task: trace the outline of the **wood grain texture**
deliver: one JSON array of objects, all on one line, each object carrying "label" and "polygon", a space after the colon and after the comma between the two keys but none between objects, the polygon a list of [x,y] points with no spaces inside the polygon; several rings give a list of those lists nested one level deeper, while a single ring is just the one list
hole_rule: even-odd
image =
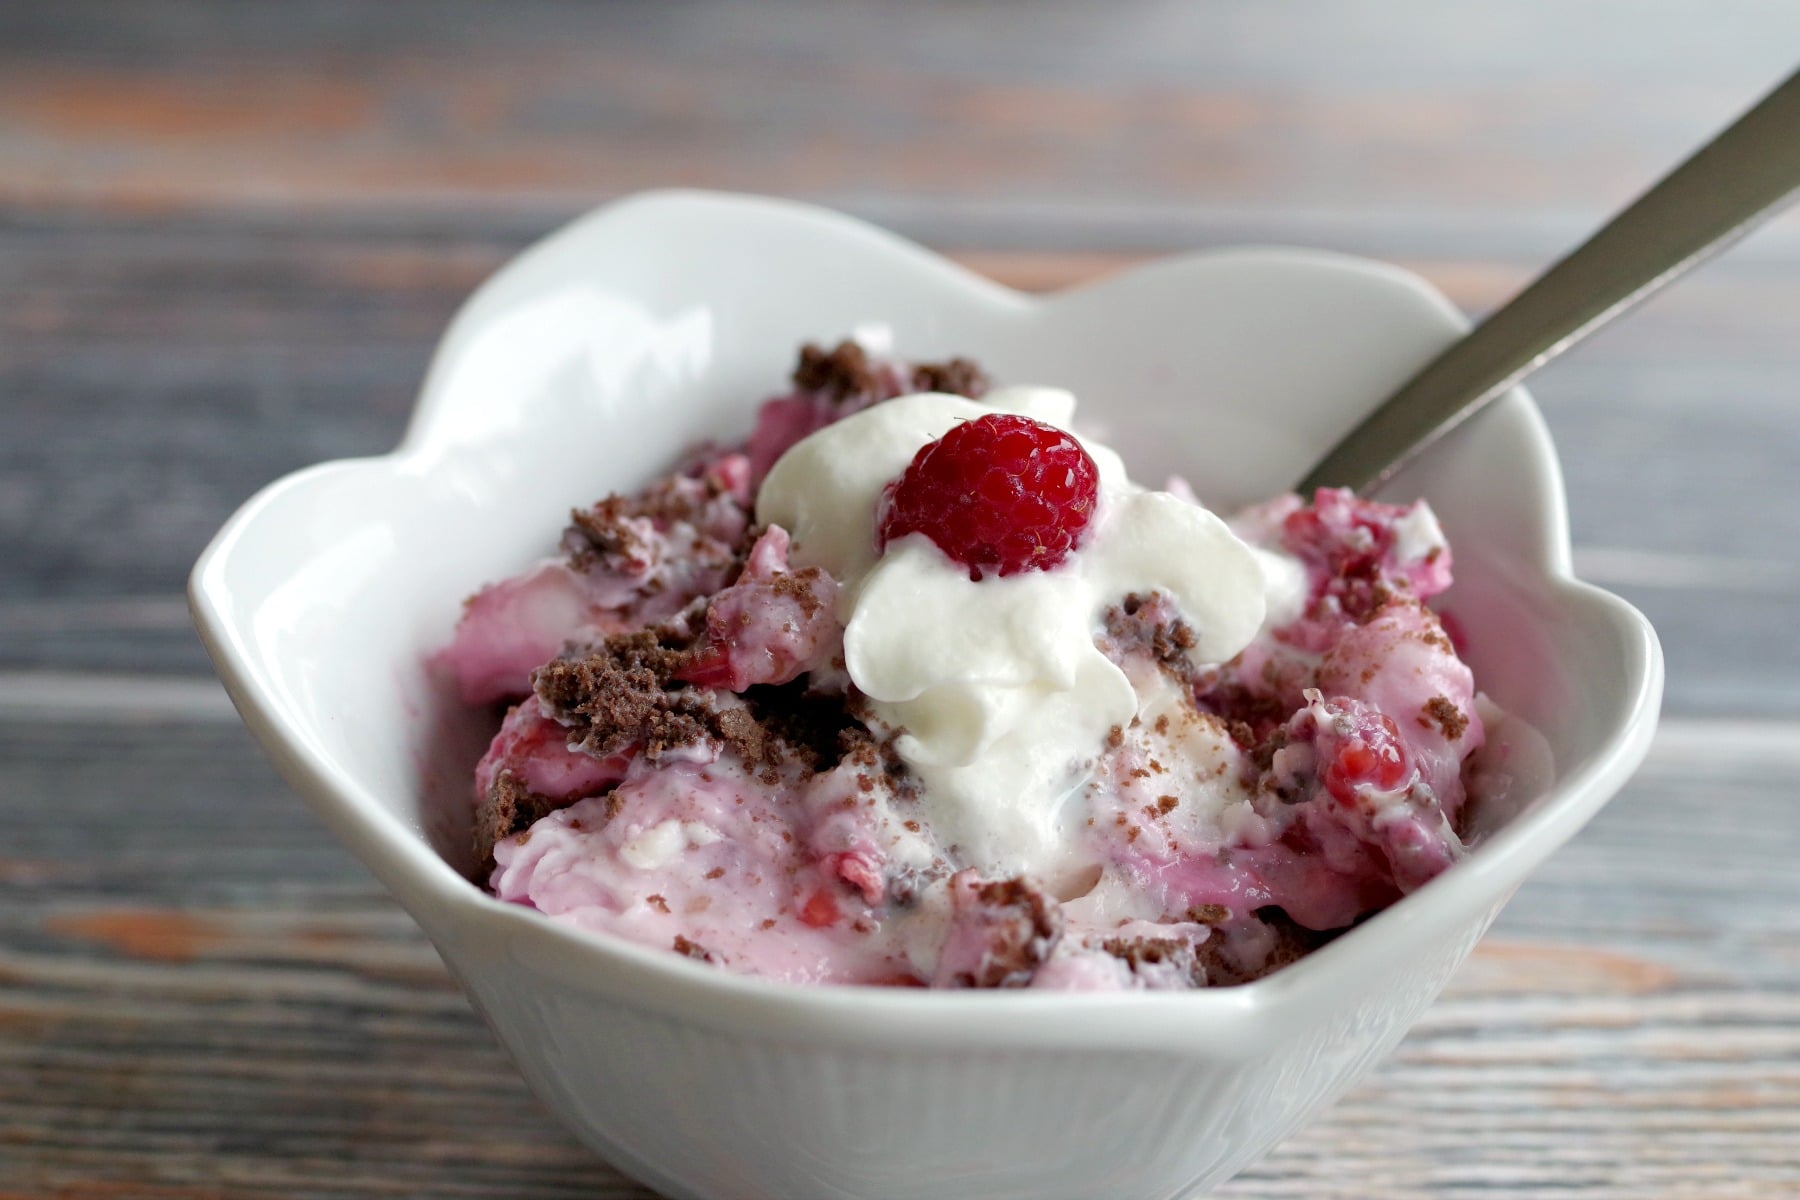
[{"label": "wood grain texture", "polygon": [[[592,1159],[538,1109],[413,927],[282,788],[242,731],[228,722],[91,724],[0,722],[0,815],[8,828],[0,879],[0,1196],[180,1195],[249,1197],[458,1196],[522,1199],[645,1195]],[[1241,1200],[1312,1197],[1791,1197],[1800,1180],[1800,909],[1799,750],[1777,738],[1730,743],[1730,729],[1703,722],[1675,725],[1637,782],[1523,889],[1445,996],[1384,1066],[1322,1121],[1221,1193]],[[1728,772],[1713,755],[1726,742],[1737,749]]]},{"label": "wood grain texture", "polygon": [[[1490,309],[1794,65],[1800,10],[1789,0],[1529,0],[1503,5],[1016,0],[484,4],[443,0],[246,5],[194,0],[0,5],[0,763],[0,1200],[441,1196],[529,1199],[647,1196],[572,1142],[538,1108],[411,924],[277,783],[210,684],[179,593],[190,562],[227,513],[266,481],[318,459],[383,452],[397,439],[435,338],[462,297],[510,255],[596,202],[646,186],[699,185],[801,196],[880,222],[1016,287],[1053,291],[1173,252],[1258,241],[1315,245],[1394,261],[1424,274],[1471,314]],[[1220,1193],[1235,1200],[1772,1200],[1800,1195],[1800,645],[1800,522],[1791,482],[1800,453],[1800,219],[1791,214],[1551,370],[1534,385],[1565,459],[1579,571],[1642,606],[1663,635],[1673,715],[1643,776],[1520,893],[1441,1002],[1383,1067],[1327,1117]]]},{"label": "wood grain texture", "polygon": [[1010,215],[1022,204],[1077,210],[1123,207],[1347,210],[1370,204],[1485,214],[1569,205],[1599,214],[1791,68],[1800,14],[1781,0],[1685,0],[1649,18],[1630,0],[1492,6],[1476,15],[1427,0],[1345,6],[1317,3],[1276,15],[1254,0],[1011,3],[1000,0],[572,5],[536,2],[491,6],[426,0],[312,2],[299,15],[264,5],[63,2],[53,6],[7,5],[0,31],[11,60],[0,89],[4,186],[14,197],[142,208],[204,204],[374,207],[584,205],[597,195],[680,182],[899,204],[937,201]]}]

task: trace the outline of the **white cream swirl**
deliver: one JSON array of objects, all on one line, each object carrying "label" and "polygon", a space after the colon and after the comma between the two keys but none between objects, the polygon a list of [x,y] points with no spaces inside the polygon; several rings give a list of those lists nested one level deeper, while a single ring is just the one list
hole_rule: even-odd
[{"label": "white cream swirl", "polygon": [[1255,636],[1265,615],[1264,574],[1255,556],[1214,513],[1169,493],[1145,490],[1128,480],[1119,457],[1107,447],[1081,439],[1099,469],[1100,497],[1083,545],[1056,568],[974,581],[921,533],[898,539],[877,556],[874,517],[883,488],[905,470],[919,449],[961,422],[995,411],[1013,412],[1066,429],[1074,416],[1074,396],[1056,388],[1005,388],[979,401],[934,392],[900,397],[835,423],[794,445],[773,467],[758,496],[758,520],[783,526],[793,538],[791,562],[824,568],[840,581],[847,671],[883,721],[902,732],[896,750],[921,779],[925,808],[941,841],[969,864],[994,873],[1030,871],[1053,882],[1069,868],[1073,840],[1058,822],[1063,802],[1089,775],[1112,728],[1129,724],[1140,702],[1124,673],[1095,646],[1105,612],[1129,594],[1166,593],[1198,636],[1189,654],[1201,665],[1229,660]]}]

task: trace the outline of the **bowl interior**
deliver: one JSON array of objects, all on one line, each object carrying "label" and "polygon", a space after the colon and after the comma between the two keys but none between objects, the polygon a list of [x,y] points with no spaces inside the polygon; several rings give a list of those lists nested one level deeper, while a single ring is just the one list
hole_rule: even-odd
[{"label": "bowl interior", "polygon": [[[781,388],[797,344],[879,327],[903,356],[974,355],[1001,381],[1066,385],[1080,397],[1079,422],[1118,448],[1141,481],[1181,474],[1222,510],[1279,492],[1374,402],[1464,327],[1450,306],[1416,278],[1389,267],[1307,251],[1241,250],[1178,259],[1055,298],[1033,300],[1001,289],[879,231],[825,212],[776,202],[672,193],[602,209],[529,252],[478,292],[445,337],[404,445],[390,457],[318,467],[270,487],[234,518],[197,569],[193,593],[203,629],[251,726],[323,780],[320,814],[340,829],[374,830],[381,847],[353,843],[387,881],[467,870],[468,773],[492,728],[492,715],[464,710],[423,664],[448,636],[463,597],[551,550],[571,508],[645,481],[695,441],[747,433],[757,400]],[[1647,665],[1630,609],[1567,579],[1566,519],[1554,454],[1535,408],[1518,392],[1459,430],[1386,489],[1390,498],[1428,497],[1456,547],[1458,583],[1442,605],[1463,626],[1481,687],[1547,735],[1560,779],[1578,776],[1616,752],[1623,730],[1641,715]]]}]

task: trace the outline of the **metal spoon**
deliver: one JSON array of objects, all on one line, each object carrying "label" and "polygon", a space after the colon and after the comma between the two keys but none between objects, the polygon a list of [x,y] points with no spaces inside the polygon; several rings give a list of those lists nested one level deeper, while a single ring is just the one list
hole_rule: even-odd
[{"label": "metal spoon", "polygon": [[1774,216],[1800,187],[1800,72],[1796,72],[1714,139],[1679,166],[1581,245],[1412,377],[1334,447],[1296,486],[1303,496],[1320,486],[1348,486],[1363,492],[1387,480],[1407,461],[1541,366]]}]

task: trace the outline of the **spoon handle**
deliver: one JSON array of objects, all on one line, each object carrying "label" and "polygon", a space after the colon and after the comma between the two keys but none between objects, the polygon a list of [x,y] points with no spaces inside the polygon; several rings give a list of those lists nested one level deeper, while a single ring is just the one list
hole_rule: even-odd
[{"label": "spoon handle", "polygon": [[1412,457],[1548,361],[1770,218],[1800,185],[1800,71],[1796,73],[1471,332],[1421,369],[1333,448],[1296,487],[1303,496],[1320,486],[1348,486],[1362,491],[1384,482]]}]

